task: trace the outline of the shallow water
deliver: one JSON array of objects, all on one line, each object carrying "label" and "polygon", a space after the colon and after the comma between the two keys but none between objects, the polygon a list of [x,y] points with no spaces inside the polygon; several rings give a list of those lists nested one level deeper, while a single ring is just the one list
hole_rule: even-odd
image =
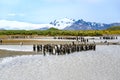
[{"label": "shallow water", "polygon": [[108,46],[106,45],[102,46],[98,45],[96,51],[90,51],[75,53],[68,55],[55,56],[49,55],[46,56],[38,55],[21,56],[4,58],[0,59],[0,80],[120,80],[120,45],[114,45]]},{"label": "shallow water", "polygon": [[[0,45],[0,49],[6,50],[19,51],[33,51],[33,45]],[[100,37],[86,37],[84,38],[89,39],[89,43],[94,43],[95,42],[102,43],[100,42],[104,43],[105,41],[110,42],[116,42],[120,44],[120,36],[117,36],[117,39],[107,39],[109,40],[105,39],[100,39]],[[59,39],[52,39],[46,38],[48,39],[34,39],[37,40],[43,40],[47,41],[45,40],[50,41],[54,41],[52,40],[57,41],[59,41]],[[68,40],[63,39],[63,40],[60,41],[77,41],[75,40]],[[92,39],[93,38],[95,39]]]},{"label": "shallow water", "polygon": [[33,45],[0,45],[0,49],[6,50],[17,51],[33,51]]}]

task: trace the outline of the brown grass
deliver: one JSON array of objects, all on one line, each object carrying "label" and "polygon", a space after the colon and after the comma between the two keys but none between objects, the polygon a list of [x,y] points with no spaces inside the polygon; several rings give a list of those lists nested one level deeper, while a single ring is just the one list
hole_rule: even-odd
[{"label": "brown grass", "polygon": [[16,45],[19,45],[21,41],[22,42],[23,42],[24,45],[28,45],[39,44],[63,44],[72,43],[72,41],[51,41],[47,40],[49,41],[43,40],[35,40],[21,39],[3,39],[2,44]]}]

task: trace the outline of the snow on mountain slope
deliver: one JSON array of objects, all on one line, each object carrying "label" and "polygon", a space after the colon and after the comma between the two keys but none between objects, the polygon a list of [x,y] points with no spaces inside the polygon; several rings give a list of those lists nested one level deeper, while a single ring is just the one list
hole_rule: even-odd
[{"label": "snow on mountain slope", "polygon": [[[102,30],[107,29],[107,28],[112,26],[112,24],[99,23],[95,22],[87,22],[82,19],[75,21],[72,25],[65,28],[63,29],[68,30]],[[117,24],[116,23],[116,25],[117,25]],[[119,25],[119,24],[118,23],[118,25]]]},{"label": "snow on mountain slope", "polygon": [[38,29],[42,28],[47,27],[47,28],[54,27],[53,25],[49,24],[34,24],[25,22],[13,21],[4,20],[0,20],[0,29],[11,30],[31,30]]},{"label": "snow on mountain slope", "polygon": [[64,18],[60,19],[54,20],[54,22],[49,23],[55,26],[53,27],[60,29],[64,29],[64,28],[72,25],[75,21],[74,19]]},{"label": "snow on mountain slope", "polygon": [[64,19],[60,19],[54,20],[54,22],[49,23],[51,24],[34,24],[26,22],[13,21],[5,20],[0,20],[0,29],[11,30],[37,30],[35,29],[41,30],[48,29],[52,27],[59,29],[64,29],[64,28],[72,25],[75,21],[75,20],[67,18],[62,18]]},{"label": "snow on mountain slope", "polygon": [[108,28],[112,26],[120,26],[120,23],[113,23],[109,24],[101,23],[91,22],[87,22],[81,19],[76,21],[73,19],[65,18],[60,19],[54,20],[54,21],[47,24],[36,24],[25,22],[14,21],[4,20],[0,20],[0,30],[46,30],[52,27],[59,29],[68,30],[103,30]]}]

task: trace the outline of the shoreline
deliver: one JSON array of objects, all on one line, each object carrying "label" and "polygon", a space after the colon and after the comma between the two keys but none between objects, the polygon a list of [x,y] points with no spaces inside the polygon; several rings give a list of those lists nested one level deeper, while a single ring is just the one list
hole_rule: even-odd
[{"label": "shoreline", "polygon": [[77,43],[75,44],[81,43],[79,44],[85,43],[89,43],[87,44],[93,43],[91,44],[95,43],[97,45],[105,45],[109,43],[109,45],[120,45],[120,40],[115,40],[117,41],[113,40],[114,41],[110,40],[99,40],[97,43],[97,40],[91,40],[88,42],[82,42],[74,40],[70,40],[62,39],[64,40],[59,39],[55,40],[57,39],[44,39],[46,40],[42,39],[33,39],[35,40],[31,39],[5,39],[1,42],[3,43],[0,43],[0,45],[21,45],[22,42],[22,45],[27,45],[40,44],[71,44],[73,42]]},{"label": "shoreline", "polygon": [[26,51],[17,51],[5,50],[1,50],[0,48],[0,58],[11,57],[17,56],[28,55],[38,55],[38,53]]},{"label": "shoreline", "polygon": [[[10,50],[4,49],[0,49],[0,58],[11,57],[19,56],[26,55],[41,55],[41,53],[32,51],[20,51]],[[104,46],[108,46],[108,47],[112,45],[103,45]],[[97,45],[97,46],[101,46],[102,45]],[[113,45],[116,46],[118,45]]]},{"label": "shoreline", "polygon": [[[38,38],[34,39],[35,38],[31,39],[33,38],[29,39],[1,39],[3,40],[1,44],[0,45],[21,45],[21,41],[23,46],[26,45],[41,44],[72,44],[73,40],[75,43],[78,43],[79,41],[74,40],[62,39],[57,39],[45,38],[39,39],[41,38],[36,39]],[[39,54],[39,53],[31,51],[16,51],[12,50],[0,49],[0,58],[7,57],[9,57],[21,55],[34,55]],[[120,36],[119,38],[114,40],[115,39],[111,40],[106,40],[107,41],[108,42],[104,42],[105,40],[103,40],[98,39],[98,38],[99,37],[95,38],[97,36],[93,37],[88,37],[86,38],[90,39],[90,43],[89,41],[88,44],[92,43],[93,45],[94,42],[93,41],[97,41],[95,43],[97,45],[120,45]],[[80,43],[81,44],[84,42],[80,42]],[[101,41],[97,42],[99,40]]]},{"label": "shoreline", "polygon": [[[107,35],[109,36],[105,36],[106,40],[105,38],[104,40],[103,38],[104,36],[41,36],[33,37],[29,38],[31,37],[27,38],[21,38],[21,36],[17,35],[13,35],[13,38],[5,38],[1,37],[0,40],[1,40],[0,44],[5,45],[20,45],[21,43],[25,45],[41,44],[69,44],[73,42],[74,41],[76,43],[81,42],[81,40],[86,40],[84,41],[88,40],[89,43],[93,43],[96,42],[96,44],[102,44],[106,41],[110,43],[111,44],[113,44],[117,42],[115,41],[119,41],[119,45],[120,43],[120,35],[114,36],[110,35],[112,36]],[[111,39],[108,39],[106,38],[110,38]]]}]

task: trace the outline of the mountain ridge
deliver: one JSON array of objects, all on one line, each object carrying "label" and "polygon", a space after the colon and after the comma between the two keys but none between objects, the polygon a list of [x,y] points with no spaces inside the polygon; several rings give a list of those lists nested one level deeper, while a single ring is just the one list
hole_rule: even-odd
[{"label": "mountain ridge", "polygon": [[120,23],[112,23],[108,24],[104,23],[91,22],[85,21],[82,19],[77,20],[73,19],[65,18],[60,18],[62,19],[57,19],[47,24],[36,24],[25,22],[14,21],[4,20],[0,20],[0,30],[46,30],[52,27],[55,28],[63,30],[103,30],[113,26],[120,26]]},{"label": "mountain ridge", "polygon": [[87,22],[82,19],[81,19],[77,21],[70,26],[65,28],[65,30],[103,30],[113,26],[119,26],[120,24],[120,23],[113,23],[109,24],[101,23],[91,22]]}]

